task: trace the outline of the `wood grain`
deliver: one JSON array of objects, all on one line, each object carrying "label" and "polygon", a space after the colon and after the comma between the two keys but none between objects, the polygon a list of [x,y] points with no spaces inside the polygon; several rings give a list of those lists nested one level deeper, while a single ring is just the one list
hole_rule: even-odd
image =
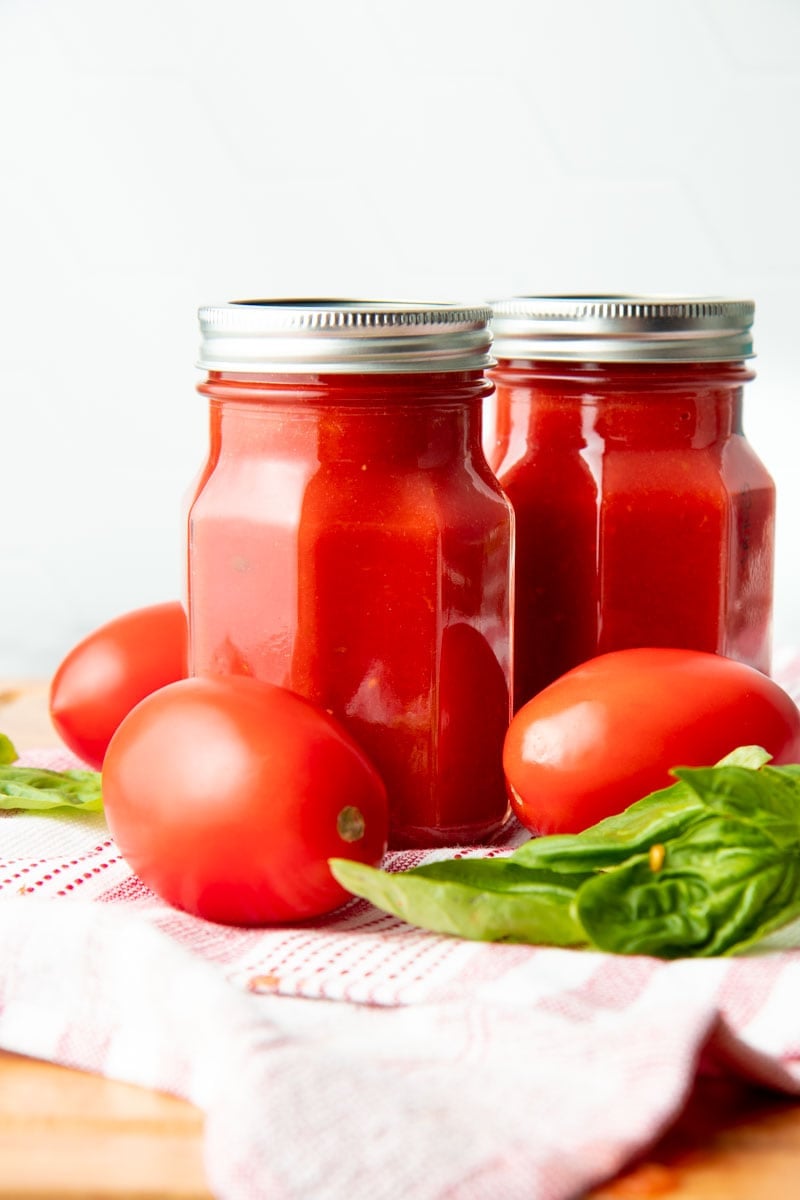
[{"label": "wood grain", "polygon": [[204,1179],[201,1150],[202,1115],[186,1102],[150,1091],[25,1058],[0,1052],[0,1199],[9,1200],[212,1200]]},{"label": "wood grain", "polygon": [[[0,1051],[0,1200],[211,1200],[202,1166],[202,1113],[183,1100]],[[706,1078],[699,1081],[676,1125],[640,1160],[612,1181],[591,1192],[583,1200],[791,1200],[800,1195],[800,1103],[729,1080]],[[47,713],[47,686],[37,681],[0,682],[0,729],[22,750],[59,745]],[[488,1194],[485,1200],[506,1200]]]}]

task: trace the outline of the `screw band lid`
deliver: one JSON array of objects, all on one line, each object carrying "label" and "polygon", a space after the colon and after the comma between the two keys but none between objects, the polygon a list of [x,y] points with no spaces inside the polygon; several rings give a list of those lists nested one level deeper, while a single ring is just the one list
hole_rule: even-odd
[{"label": "screw band lid", "polygon": [[734,361],[753,357],[752,328],[755,306],[752,300],[709,297],[651,296],[641,295],[575,296],[516,297],[493,302],[494,356],[499,359],[551,359],[606,362],[673,362]]},{"label": "screw band lid", "polygon": [[491,308],[487,305],[323,299],[244,300],[201,307],[198,314],[201,332],[201,345],[198,366],[206,370],[248,373],[389,373],[480,370],[492,365],[490,320]]}]

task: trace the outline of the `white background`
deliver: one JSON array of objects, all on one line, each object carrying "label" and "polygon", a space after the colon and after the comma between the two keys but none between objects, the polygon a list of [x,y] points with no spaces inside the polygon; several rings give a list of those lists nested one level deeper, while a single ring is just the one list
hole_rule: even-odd
[{"label": "white background", "polygon": [[800,642],[800,460],[798,456],[800,245],[800,3],[796,0],[445,0],[212,0],[0,0],[0,676],[48,676],[78,637],[119,612],[181,593],[181,502],[206,450],[204,402],[195,394],[196,309],[203,302],[268,295],[343,295],[459,299],[548,291],[653,291],[753,296],[757,303],[758,380],[747,392],[746,431],[779,484],[776,643]]}]

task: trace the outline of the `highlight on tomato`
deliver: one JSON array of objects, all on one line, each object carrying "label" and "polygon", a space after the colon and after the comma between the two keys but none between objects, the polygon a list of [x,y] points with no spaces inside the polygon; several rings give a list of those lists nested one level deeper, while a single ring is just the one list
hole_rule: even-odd
[{"label": "highlight on tomato", "polygon": [[502,760],[512,807],[521,823],[536,834],[577,833],[643,797],[674,782],[670,769],[713,765],[738,746],[761,745],[777,764],[800,761],[800,712],[781,686],[753,668],[721,656],[699,651],[663,648],[635,648],[608,653],[579,665],[541,691],[517,712],[506,734]]},{"label": "highlight on tomato", "polygon": [[352,897],[333,879],[327,859],[341,856],[371,865],[378,865],[387,846],[388,808],[384,783],[362,749],[330,715],[291,691],[246,677],[189,678],[166,686],[143,700],[123,721],[109,744],[101,777],[108,825],[125,860],[142,881],[169,904],[206,919],[227,924],[252,926],[300,920],[330,912]]},{"label": "highlight on tomato", "polygon": [[124,614],[99,627],[76,645],[61,662],[50,684],[49,711],[54,728],[66,746],[94,769],[100,770],[111,737],[122,720],[139,701],[159,688],[185,677],[187,670],[187,625],[184,609],[178,601],[171,601],[138,609]]}]

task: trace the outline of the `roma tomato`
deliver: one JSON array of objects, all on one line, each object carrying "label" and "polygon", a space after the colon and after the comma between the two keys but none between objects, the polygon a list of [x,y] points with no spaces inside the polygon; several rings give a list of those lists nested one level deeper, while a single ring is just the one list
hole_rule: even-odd
[{"label": "roma tomato", "polygon": [[791,698],[774,682],[754,669],[724,657],[697,651],[660,648],[617,651],[589,660],[546,687],[517,712],[506,734],[503,759],[511,804],[520,821],[536,834],[575,833],[627,807],[630,803],[675,781],[669,772],[676,766],[711,766],[739,745],[758,745],[770,752],[775,763],[800,762],[800,713]]},{"label": "roma tomato", "polygon": [[100,769],[111,737],[122,720],[139,701],[157,689],[186,676],[187,630],[185,614],[182,605],[176,601],[142,608],[120,616],[97,629],[73,648],[60,665],[51,681],[49,703],[51,720],[60,737],[69,748],[93,768]]},{"label": "roma tomato", "polygon": [[329,872],[328,858],[347,857],[375,866],[386,849],[389,810],[383,782],[359,746],[328,714],[292,692],[248,677],[191,678],[170,685],[145,698],[124,720],[112,739],[103,765],[102,786],[108,824],[124,858],[145,884],[173,906],[213,921],[238,925],[258,925],[303,919],[331,911],[350,897]]}]

